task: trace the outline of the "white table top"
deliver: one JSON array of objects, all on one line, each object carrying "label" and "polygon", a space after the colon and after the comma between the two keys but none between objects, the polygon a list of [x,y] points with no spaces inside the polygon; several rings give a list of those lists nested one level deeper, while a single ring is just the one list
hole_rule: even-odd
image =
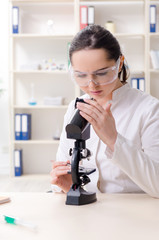
[{"label": "white table top", "polygon": [[98,201],[89,205],[77,206],[71,206],[65,205],[66,196],[65,194],[41,193],[0,193],[0,195],[6,195],[11,197],[11,203],[0,204],[0,214],[15,216],[38,225],[37,231],[33,231],[25,227],[18,226],[7,224],[0,222],[0,240],[21,240],[27,240],[69,240],[97,240],[101,239],[116,240],[120,239],[125,240],[144,240],[159,240],[159,199],[152,198],[145,194],[103,194],[97,195]]}]

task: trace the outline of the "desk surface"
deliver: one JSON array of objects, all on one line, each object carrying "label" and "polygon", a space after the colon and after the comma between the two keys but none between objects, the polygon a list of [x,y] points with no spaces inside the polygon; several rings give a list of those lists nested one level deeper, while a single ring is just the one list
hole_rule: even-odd
[{"label": "desk surface", "polygon": [[27,228],[8,224],[0,222],[0,239],[5,240],[15,239],[18,240],[65,240],[87,240],[107,239],[110,240],[129,240],[133,239],[148,240],[159,240],[159,199],[155,199],[145,194],[101,194],[97,196],[98,201],[92,204],[80,206],[71,206],[65,205],[66,198],[65,194],[41,193],[3,193],[2,195],[7,195],[11,197],[11,201],[12,202],[0,205],[0,214],[15,216],[38,225],[37,231],[32,231]]}]

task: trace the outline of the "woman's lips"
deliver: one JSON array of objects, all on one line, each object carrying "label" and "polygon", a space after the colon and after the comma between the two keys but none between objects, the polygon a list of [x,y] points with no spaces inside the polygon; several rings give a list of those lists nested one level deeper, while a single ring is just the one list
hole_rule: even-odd
[{"label": "woman's lips", "polygon": [[99,95],[102,91],[103,90],[99,90],[97,91],[90,91],[91,94],[95,95]]}]

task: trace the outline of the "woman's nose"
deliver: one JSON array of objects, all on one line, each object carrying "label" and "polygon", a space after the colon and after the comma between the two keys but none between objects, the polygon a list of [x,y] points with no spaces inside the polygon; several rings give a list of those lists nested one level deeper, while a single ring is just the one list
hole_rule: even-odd
[{"label": "woman's nose", "polygon": [[88,85],[89,87],[90,85],[90,84],[94,86],[95,84],[95,86],[99,84],[94,80],[93,79],[89,80]]}]

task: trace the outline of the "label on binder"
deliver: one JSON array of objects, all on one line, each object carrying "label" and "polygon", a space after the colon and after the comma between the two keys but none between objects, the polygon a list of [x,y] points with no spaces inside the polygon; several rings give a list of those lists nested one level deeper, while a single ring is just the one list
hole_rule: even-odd
[{"label": "label on binder", "polygon": [[150,5],[150,32],[156,32],[156,5]]},{"label": "label on binder", "polygon": [[31,115],[29,114],[22,114],[22,140],[29,140],[31,137]]},{"label": "label on binder", "polygon": [[12,19],[13,33],[19,33],[19,7],[17,7],[13,6],[12,13]]},{"label": "label on binder", "polygon": [[93,25],[94,23],[94,6],[89,6],[88,9],[88,25]]},{"label": "label on binder", "polygon": [[21,114],[15,114],[15,140],[21,140],[22,136],[22,127],[21,124],[22,126],[21,118]]},{"label": "label on binder", "polygon": [[22,150],[20,149],[21,150],[15,149],[14,152],[14,168],[15,176],[21,176],[22,174]]}]

